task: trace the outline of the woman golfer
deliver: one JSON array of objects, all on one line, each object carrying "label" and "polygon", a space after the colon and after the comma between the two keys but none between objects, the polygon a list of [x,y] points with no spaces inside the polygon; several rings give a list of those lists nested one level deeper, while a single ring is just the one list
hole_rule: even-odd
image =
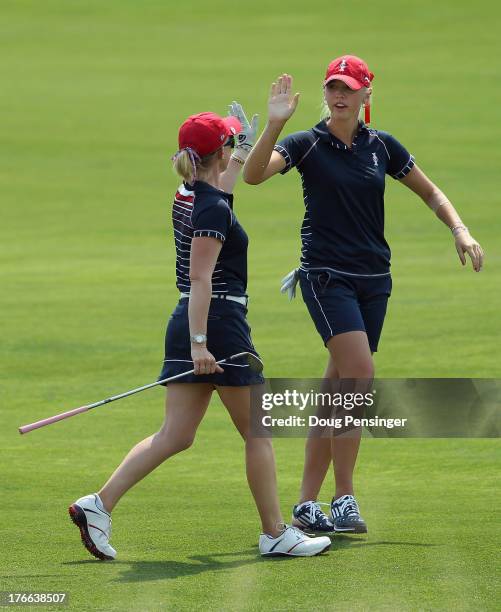
[{"label": "woman golfer", "polygon": [[[384,236],[384,199],[385,179],[388,174],[416,193],[452,231],[456,249],[462,264],[466,264],[465,253],[470,256],[475,272],[482,270],[483,250],[472,237],[444,193],[418,168],[412,155],[391,134],[370,128],[358,118],[363,106],[368,124],[373,75],[364,61],[355,56],[345,55],[329,63],[323,86],[327,117],[311,129],[290,134],[277,143],[278,137],[297,106],[299,94],[291,95],[292,77],[285,73],[272,84],[268,108],[268,124],[244,164],[244,180],[251,184],[259,184],[278,173],[284,174],[295,166],[302,177],[305,212],[301,233],[302,249],[299,269],[287,277],[286,287],[292,292],[298,278],[306,306],[329,353],[329,359],[324,376],[328,378],[373,379],[374,373],[373,354],[377,349],[392,285],[390,273],[390,250]],[[353,474],[360,442],[359,434],[331,438],[310,437],[306,443],[305,462],[300,499],[293,511],[293,524],[319,532],[337,531],[361,533],[368,531],[354,497]],[[315,501],[332,459],[334,464],[335,488],[329,520]]]},{"label": "woman golfer", "polygon": [[[168,458],[190,447],[215,388],[245,443],[247,478],[261,519],[263,532],[258,540],[261,555],[313,556],[330,548],[330,538],[309,538],[297,529],[283,524],[277,496],[273,449],[269,438],[257,438],[250,435],[250,385],[261,383],[264,378],[251,370],[247,363],[227,364],[222,368],[215,362],[240,352],[255,353],[246,319],[247,307],[247,236],[234,214],[232,190],[238,174],[255,139],[257,117],[249,124],[240,106],[233,102],[231,109],[235,116],[222,118],[212,113],[203,113],[189,117],[179,130],[179,150],[173,158],[175,170],[184,179],[174,198],[172,213],[176,252],[176,276],[180,299],[168,323],[165,342],[165,359],[159,381],[194,367],[195,373],[168,384],[165,420],[160,430],[137,444],[128,454],[99,492],[79,499],[68,508],[73,521],[80,529],[82,541],[90,553],[100,559],[115,559],[116,552],[109,543],[111,532],[111,513],[119,500],[128,490]],[[230,154],[238,132],[238,145],[234,153]]]}]

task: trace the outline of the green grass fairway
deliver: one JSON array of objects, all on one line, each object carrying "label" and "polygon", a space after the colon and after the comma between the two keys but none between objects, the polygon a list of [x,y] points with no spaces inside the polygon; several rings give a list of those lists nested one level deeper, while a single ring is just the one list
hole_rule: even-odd
[{"label": "green grass fairway", "polygon": [[[499,377],[501,292],[499,99],[501,94],[499,73],[501,9],[493,0],[326,2],[251,3],[153,0],[2,0],[0,183],[2,198],[0,232],[1,257],[2,425],[0,432],[1,518],[0,591],[68,591],[71,610],[259,610],[499,610],[499,444],[497,440],[364,440],[357,471],[357,496],[369,527],[369,537],[336,537],[330,554],[315,559],[263,560],[257,554],[258,519],[245,482],[242,444],[218,401],[213,401],[193,449],[167,462],[126,496],[114,513],[114,542],[120,558],[107,564],[90,559],[65,511],[70,501],[98,488],[132,445],[161,426],[164,393],[157,389],[21,437],[17,426],[155,380],[161,365],[165,322],[176,302],[170,204],[177,183],[168,159],[177,148],[177,127],[188,114],[208,110],[223,113],[234,98],[264,120],[269,83],[283,71],[292,73],[302,100],[286,131],[310,128],[318,119],[324,70],[330,59],[347,51],[365,57],[375,74],[373,126],[391,132],[415,154],[418,163],[452,200],[487,254],[482,274],[461,267],[449,231],[406,189],[388,178],[386,204],[387,236],[393,251],[393,293],[376,363],[379,377]],[[238,184],[235,209],[249,236],[250,324],[268,376],[312,377],[321,376],[327,357],[300,298],[290,304],[278,293],[280,279],[298,262],[302,198],[296,172],[258,187]],[[297,496],[302,469],[304,440],[279,438],[275,443],[282,510],[287,520]],[[324,484],[321,500],[330,501],[332,480]]]}]

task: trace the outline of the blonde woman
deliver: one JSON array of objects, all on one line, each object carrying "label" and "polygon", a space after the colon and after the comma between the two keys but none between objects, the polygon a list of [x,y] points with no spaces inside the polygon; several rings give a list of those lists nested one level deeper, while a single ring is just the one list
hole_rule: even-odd
[{"label": "blonde woman", "polygon": [[[233,102],[232,109],[235,115],[224,118],[212,113],[203,113],[189,117],[179,130],[179,149],[174,158],[174,167],[183,180],[174,197],[172,212],[176,253],[176,283],[181,296],[166,328],[165,359],[159,381],[194,367],[195,373],[168,385],[165,420],[160,430],[137,444],[128,454],[99,492],[79,499],[68,508],[72,519],[79,528],[82,540],[88,551],[98,559],[111,560],[117,556],[109,541],[111,533],[111,513],[122,496],[139,481],[170,457],[190,447],[215,389],[245,443],[247,477],[261,520],[263,532],[258,540],[261,555],[313,556],[330,548],[330,538],[310,538],[294,527],[284,525],[278,503],[273,449],[269,438],[255,438],[250,435],[250,385],[262,383],[262,375],[254,373],[245,363],[225,364],[224,369],[215,362],[240,352],[256,353],[247,322],[247,236],[233,211],[232,191],[238,174],[255,139],[257,117],[249,124],[240,106]],[[238,146],[231,155],[237,134]]]},{"label": "blonde woman", "polygon": [[[268,107],[268,124],[245,162],[244,179],[249,184],[259,184],[278,173],[284,174],[295,166],[302,178],[305,215],[301,230],[302,251],[300,267],[286,278],[284,288],[293,294],[298,279],[306,306],[329,354],[324,377],[330,379],[372,379],[374,375],[373,354],[377,349],[392,285],[390,270],[390,250],[384,236],[384,195],[386,175],[390,175],[416,193],[452,232],[454,246],[462,264],[466,265],[465,252],[470,256],[475,273],[482,269],[483,250],[472,237],[448,198],[423,172],[415,163],[414,157],[389,133],[368,127],[373,75],[364,60],[346,54],[329,63],[323,84],[327,117],[311,129],[290,134],[277,143],[280,134],[297,107],[299,94],[292,95],[292,77],[285,73],[272,84]],[[306,443],[305,462],[300,499],[293,511],[293,524],[317,532],[365,533],[367,529],[354,496],[353,474],[360,443],[360,432],[347,436],[337,436],[332,438],[310,437]],[[331,461],[334,466],[335,488],[329,519],[321,510],[317,497]],[[361,109],[365,109],[366,124],[359,120]]]}]

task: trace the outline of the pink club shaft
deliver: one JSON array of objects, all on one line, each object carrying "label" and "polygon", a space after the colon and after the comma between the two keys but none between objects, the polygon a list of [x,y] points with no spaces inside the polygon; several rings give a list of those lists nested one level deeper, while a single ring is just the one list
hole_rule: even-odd
[{"label": "pink club shaft", "polygon": [[[154,382],[134,389],[91,404],[79,407],[23,426],[19,427],[20,434],[24,434],[34,430],[97,407],[159,385],[171,382],[186,375],[194,373],[193,369],[168,378]],[[253,370],[260,371],[262,368],[262,364],[256,356],[247,352],[242,352],[216,362],[219,365],[233,361],[246,356],[249,365]]]}]

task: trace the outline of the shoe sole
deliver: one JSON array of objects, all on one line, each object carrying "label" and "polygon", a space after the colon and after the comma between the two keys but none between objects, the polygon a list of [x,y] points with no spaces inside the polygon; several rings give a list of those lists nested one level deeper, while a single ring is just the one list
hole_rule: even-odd
[{"label": "shoe sole", "polygon": [[334,528],[336,534],[337,533],[349,533],[360,534],[367,533],[367,528],[365,525],[365,527],[345,528],[347,529],[339,528]]},{"label": "shoe sole", "polygon": [[86,549],[90,553],[96,558],[103,561],[113,560],[114,558],[99,551],[93,542],[88,531],[86,515],[82,508],[75,504],[72,504],[68,509],[69,514],[72,521],[80,530],[81,540]]},{"label": "shoe sole", "polygon": [[261,553],[261,556],[266,557],[308,557],[317,556],[327,551],[331,548],[331,544],[329,544],[321,550],[311,554],[298,554],[279,552],[265,553]]},{"label": "shoe sole", "polygon": [[319,531],[311,529],[302,525],[292,523],[293,526],[301,531],[306,534],[310,535],[331,536],[335,534],[335,530],[333,529],[330,531]]}]

